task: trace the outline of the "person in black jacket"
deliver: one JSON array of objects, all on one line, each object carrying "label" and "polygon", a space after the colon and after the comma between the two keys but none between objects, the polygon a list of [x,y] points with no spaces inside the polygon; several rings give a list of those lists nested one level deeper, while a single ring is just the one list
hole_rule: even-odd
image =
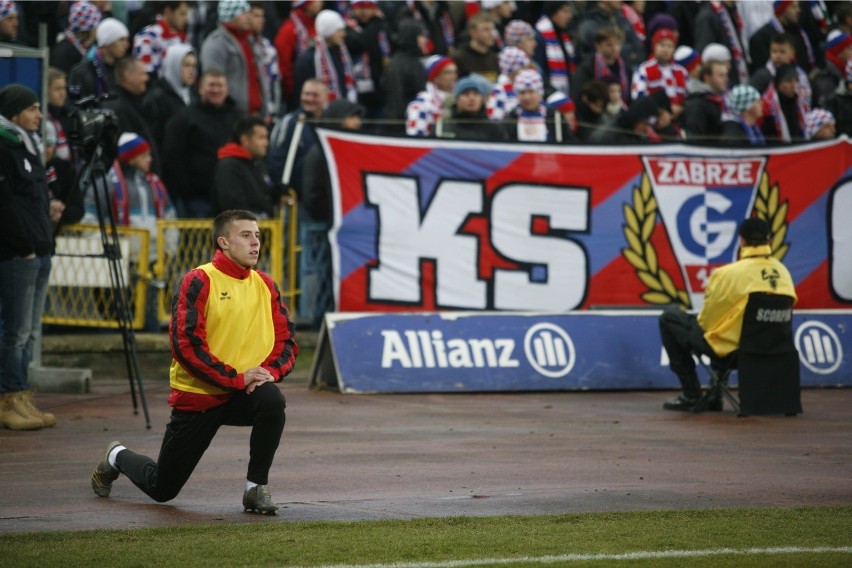
[{"label": "person in black jacket", "polygon": [[700,143],[715,143],[721,131],[722,112],[728,77],[727,65],[720,61],[712,60],[701,64],[700,80],[688,83],[688,94],[684,104],[684,110],[680,117],[680,121],[688,140]]},{"label": "person in black jacket", "polygon": [[213,173],[216,165],[218,149],[228,142],[234,125],[241,115],[228,95],[228,85],[224,72],[217,70],[206,70],[199,80],[199,100],[182,109],[166,123],[163,149],[164,163],[164,181],[176,206],[179,218],[206,218],[212,216],[213,206],[212,199]]},{"label": "person in black jacket", "polygon": [[78,1],[72,3],[69,9],[67,26],[64,32],[64,38],[51,48],[49,59],[51,66],[57,68],[69,74],[73,66],[85,58],[86,52],[96,39],[96,29],[102,17],[101,11],[92,3],[87,1]]},{"label": "person in black jacket", "polygon": [[161,149],[164,145],[165,127],[169,119],[197,99],[197,92],[195,87],[198,59],[192,47],[187,44],[178,44],[169,48],[161,65],[162,77],[156,80],[148,90],[143,101],[143,108],[147,117],[151,120],[151,128],[156,142]]},{"label": "person in black jacket", "polygon": [[148,141],[153,160],[152,170],[159,175],[162,171],[160,152],[152,133],[150,120],[146,117],[142,104],[146,93],[149,77],[142,62],[134,57],[126,56],[117,62],[115,68],[115,100],[106,101],[103,106],[114,111],[117,115],[119,130],[118,135],[128,132],[136,132]]},{"label": "person in black jacket", "polygon": [[38,95],[22,84],[9,84],[0,91],[0,203],[0,232],[4,245],[0,254],[0,311],[2,318],[0,349],[0,426],[16,430],[34,430],[55,425],[57,421],[52,414],[40,412],[32,403],[28,380],[28,369],[36,342],[41,333],[41,318],[45,304],[53,250],[52,222],[58,222],[64,205],[51,201],[45,170],[38,147],[37,131],[42,117]]},{"label": "person in black jacket", "polygon": [[491,85],[486,78],[477,74],[471,74],[458,80],[454,88],[452,105],[446,109],[440,121],[441,127],[437,137],[464,140],[498,141],[507,140],[506,130],[498,123],[489,119],[486,112],[485,99],[490,93]]},{"label": "person in black jacket", "polygon": [[728,146],[766,146],[766,140],[757,123],[763,115],[763,103],[759,92],[750,85],[736,85],[729,94],[729,108],[730,114],[729,118],[723,121],[720,137],[722,144]]},{"label": "person in black jacket", "polygon": [[346,30],[345,42],[353,61],[353,71],[357,86],[359,103],[364,106],[367,119],[383,118],[384,92],[382,85],[383,72],[391,56],[391,48],[386,23],[375,3],[355,0],[350,2],[354,23],[350,23]]},{"label": "person in black jacket", "polygon": [[427,40],[421,24],[411,19],[406,19],[400,24],[397,34],[396,47],[383,76],[383,82],[385,94],[385,113],[388,118],[400,122],[387,130],[400,134],[404,133],[404,122],[407,105],[425,88],[427,81],[427,73],[420,60],[423,55],[422,47]]},{"label": "person in black jacket", "polygon": [[115,64],[127,54],[130,46],[129,33],[125,25],[117,19],[107,18],[100,23],[96,32],[97,42],[97,49],[88,57],[83,59],[72,68],[68,76],[68,86],[69,94],[74,101],[89,96],[100,96],[107,93],[113,93],[115,88]]},{"label": "person in black jacket", "polygon": [[220,148],[217,155],[218,159],[214,175],[213,193],[215,214],[234,209],[251,211],[260,219],[271,218],[274,214],[274,204],[271,185],[265,171],[263,159],[266,155],[269,145],[269,132],[265,122],[257,117],[251,116],[239,119],[235,125],[231,141]]}]

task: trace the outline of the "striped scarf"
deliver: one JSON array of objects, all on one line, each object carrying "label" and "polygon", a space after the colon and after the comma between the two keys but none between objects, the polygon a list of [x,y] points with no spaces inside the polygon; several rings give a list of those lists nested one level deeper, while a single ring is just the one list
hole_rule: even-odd
[{"label": "striped scarf", "polygon": [[557,31],[548,16],[542,16],[536,23],[536,29],[541,33],[545,43],[545,53],[548,70],[549,84],[555,89],[565,93],[569,93],[569,74],[576,69],[576,58],[573,43],[568,33],[563,31]]},{"label": "striped scarf", "polygon": [[293,10],[290,16],[290,20],[292,21],[296,34],[297,39],[295,52],[297,57],[301,54],[308,50],[311,46],[312,37],[308,28],[303,19],[306,17],[301,7]]},{"label": "striped scarf", "polygon": [[85,46],[79,38],[77,38],[76,34],[69,29],[65,29],[65,37],[69,42],[72,45],[79,51],[81,55],[85,56],[87,52],[87,48]]},{"label": "striped scarf", "polygon": [[[788,123],[781,107],[779,96],[775,88],[774,83],[771,83],[763,96],[764,103],[769,110],[770,118],[774,123],[778,137],[781,142],[788,143],[792,142],[792,137]],[[800,126],[800,130],[804,131],[804,117],[808,110],[803,104],[803,102],[797,98],[797,116]]]},{"label": "striped scarf", "polygon": [[[625,64],[621,56],[618,56],[617,61],[619,72],[619,80],[622,91],[622,100],[625,105],[629,104],[630,100],[630,87]],[[602,79],[613,75],[611,68],[606,62],[602,54],[596,51],[594,61],[594,79]]]},{"label": "striped scarf", "polygon": [[[797,66],[796,68],[798,77],[797,95],[804,106],[809,110],[811,109],[812,95],[812,90],[809,78],[801,67]],[[766,66],[773,78],[776,76],[776,68],[772,61],[768,60]]]},{"label": "striped scarf", "polygon": [[737,71],[740,84],[748,84],[749,75],[747,65],[750,60],[748,55],[744,48],[746,43],[742,41],[742,34],[743,30],[742,19],[737,11],[737,19],[735,23],[728,12],[719,0],[711,0],[711,7],[720,19],[725,34],[729,44],[731,52]]},{"label": "striped scarf", "polygon": [[345,93],[341,93],[338,74],[325,39],[318,36],[315,40],[315,52],[314,56],[315,74],[328,88],[328,102],[341,98],[345,98],[357,104],[357,90],[353,74],[352,62],[345,44],[338,48],[343,65],[344,75]]}]

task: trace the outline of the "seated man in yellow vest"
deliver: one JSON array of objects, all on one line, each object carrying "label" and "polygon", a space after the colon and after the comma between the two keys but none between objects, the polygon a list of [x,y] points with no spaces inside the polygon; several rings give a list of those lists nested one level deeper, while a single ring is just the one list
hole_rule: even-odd
[{"label": "seated man in yellow vest", "polygon": [[[772,257],[770,225],[762,219],[748,218],[739,227],[741,251],[739,261],[713,270],[706,288],[703,307],[697,317],[684,311],[677,305],[667,306],[660,318],[660,330],[662,342],[670,361],[670,368],[679,377],[683,390],[679,396],[665,403],[664,408],[670,410],[690,410],[702,395],[693,355],[707,355],[715,363],[738,349],[742,327],[743,316],[749,295],[755,291],[790,296],[796,302],[797,298],[791,275],[780,261]],[[721,410],[722,401],[710,402],[709,410]]]}]

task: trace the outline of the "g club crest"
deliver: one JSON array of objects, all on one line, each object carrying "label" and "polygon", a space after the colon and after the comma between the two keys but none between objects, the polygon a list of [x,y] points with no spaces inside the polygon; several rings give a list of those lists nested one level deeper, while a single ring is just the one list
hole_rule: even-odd
[{"label": "g club crest", "polygon": [[[754,211],[773,226],[773,256],[782,259],[788,247],[785,242],[787,202],[780,203],[778,185],[770,187],[768,177],[764,170],[766,158],[734,159],[712,158],[649,158],[643,158],[645,168],[639,186],[634,188],[632,203],[624,206],[625,221],[624,232],[628,247],[622,252],[648,290],[640,296],[650,304],[678,303],[696,308],[702,304],[704,291],[712,268],[735,261],[738,253],[737,226]],[[657,252],[650,238],[656,228],[658,213],[679,266],[686,290],[679,289],[671,275],[659,265]]]}]

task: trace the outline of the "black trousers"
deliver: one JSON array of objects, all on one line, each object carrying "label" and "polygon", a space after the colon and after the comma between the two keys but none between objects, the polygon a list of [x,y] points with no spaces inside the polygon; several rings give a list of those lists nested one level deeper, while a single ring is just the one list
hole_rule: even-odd
[{"label": "black trousers", "polygon": [[225,405],[202,412],[185,412],[174,410],[164,436],[158,460],[127,450],[120,452],[116,459],[116,467],[123,473],[140,489],[157,502],[169,501],[177,495],[187,481],[221,425],[242,426],[251,426],[250,451],[247,480],[263,485],[268,484],[268,475],[283,432],[285,421],[285,398],[275,383],[264,383],[249,395],[242,391],[233,395]]},{"label": "black trousers", "polygon": [[720,360],[704,337],[704,332],[699,325],[695,315],[684,312],[677,305],[673,304],[666,307],[660,317],[659,324],[662,343],[669,357],[671,370],[677,375],[682,385],[684,396],[691,398],[697,398],[701,393],[701,387],[696,372],[696,365],[692,354],[709,356],[712,365],[718,366]]}]

